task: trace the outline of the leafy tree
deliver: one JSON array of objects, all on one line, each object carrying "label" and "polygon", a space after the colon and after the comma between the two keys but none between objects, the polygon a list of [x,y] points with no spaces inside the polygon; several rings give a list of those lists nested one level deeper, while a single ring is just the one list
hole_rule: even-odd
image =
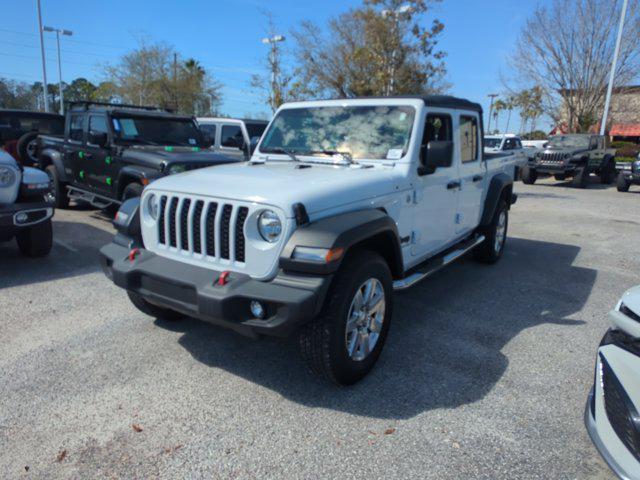
[{"label": "leafy tree", "polygon": [[309,21],[303,22],[301,28],[293,33],[296,40],[297,78],[294,90],[297,96],[328,96],[347,97],[375,95],[432,93],[444,89],[443,79],[446,72],[444,64],[445,53],[437,49],[438,39],[445,26],[437,20],[433,20],[428,28],[423,26],[431,5],[440,0],[365,0],[362,6],[330,19],[325,33],[319,26]]},{"label": "leafy tree", "polygon": [[95,98],[97,87],[91,82],[85,78],[80,77],[73,80],[64,90],[64,97],[65,101],[73,102],[74,101],[83,101],[96,100]]}]

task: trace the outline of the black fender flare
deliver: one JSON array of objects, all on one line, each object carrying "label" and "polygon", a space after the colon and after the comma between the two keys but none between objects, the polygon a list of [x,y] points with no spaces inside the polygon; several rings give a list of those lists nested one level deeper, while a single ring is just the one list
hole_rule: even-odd
[{"label": "black fender flare", "polygon": [[146,167],[130,165],[121,168],[118,173],[117,184],[117,195],[118,199],[121,197],[125,187],[132,182],[137,182],[143,185],[147,185],[149,182],[158,178],[163,175],[158,170]]},{"label": "black fender flare", "polygon": [[499,202],[500,198],[506,195],[507,204],[507,208],[510,208],[511,204],[514,203],[513,184],[513,179],[505,173],[499,173],[491,179],[484,205],[480,226],[484,226],[489,225],[493,217]]},{"label": "black fender flare", "polygon": [[[298,228],[289,239],[280,255],[280,266],[284,271],[288,271],[312,274],[330,274],[338,270],[343,259],[352,247],[369,242],[376,242],[375,245],[385,247],[381,253],[387,260],[393,276],[400,276],[403,268],[399,234],[394,220],[383,211],[371,209],[350,212],[328,217]],[[328,249],[343,249],[344,253],[337,260],[326,263],[307,261],[292,258],[294,250],[297,246],[312,247]]]},{"label": "black fender flare", "polygon": [[66,173],[62,156],[61,152],[52,148],[45,148],[38,156],[38,165],[41,170],[45,170],[48,165],[54,165],[58,173],[60,180],[64,182],[68,182],[69,180]]}]

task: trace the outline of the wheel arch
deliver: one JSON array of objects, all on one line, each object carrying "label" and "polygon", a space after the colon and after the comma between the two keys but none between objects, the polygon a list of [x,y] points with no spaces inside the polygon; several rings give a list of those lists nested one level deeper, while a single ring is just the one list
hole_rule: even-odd
[{"label": "wheel arch", "polygon": [[484,205],[480,223],[480,226],[485,226],[489,224],[501,199],[505,199],[507,204],[507,208],[510,208],[511,204],[514,203],[513,184],[513,179],[504,173],[501,173],[496,175],[491,179]]},{"label": "wheel arch", "polygon": [[158,172],[154,170],[131,166],[124,166],[118,173],[117,189],[116,190],[117,198],[121,199],[124,190],[130,183],[139,183],[144,187],[152,180],[159,176]]},{"label": "wheel arch", "polygon": [[[383,211],[377,209],[350,212],[326,218],[313,222],[308,225],[297,229],[287,242],[280,257],[280,266],[286,271],[314,274],[331,274],[338,270],[343,260],[350,252],[363,249],[375,251],[381,255],[387,262],[394,278],[401,276],[403,271],[402,255],[400,245],[400,240],[395,221]],[[292,258],[293,252],[297,246],[313,247],[333,250],[342,249],[342,255],[337,260],[327,263],[304,261]]]},{"label": "wheel arch", "polygon": [[69,182],[64,166],[61,152],[50,148],[46,148],[38,156],[38,165],[41,170],[45,170],[48,166],[52,165],[55,166],[59,179],[64,182]]}]

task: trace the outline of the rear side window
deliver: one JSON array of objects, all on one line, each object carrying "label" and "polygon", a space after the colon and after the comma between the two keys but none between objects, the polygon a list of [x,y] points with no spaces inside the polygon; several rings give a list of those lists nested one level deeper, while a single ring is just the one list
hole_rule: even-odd
[{"label": "rear side window", "polygon": [[425,129],[423,137],[423,145],[427,145],[430,141],[452,141],[453,137],[452,132],[452,120],[450,116],[445,114],[428,114],[425,124]]},{"label": "rear side window", "polygon": [[96,133],[108,133],[107,122],[105,116],[91,116],[89,122],[89,131]]},{"label": "rear side window", "polygon": [[462,115],[460,118],[459,138],[460,142],[461,160],[463,162],[470,162],[478,160],[478,122],[476,117]]},{"label": "rear side window", "polygon": [[236,125],[223,125],[221,133],[221,146],[226,147],[240,148],[243,141],[243,137],[242,132],[240,127]]},{"label": "rear side window", "polygon": [[83,139],[83,133],[84,115],[72,115],[70,120],[69,133],[69,139],[80,143]]}]

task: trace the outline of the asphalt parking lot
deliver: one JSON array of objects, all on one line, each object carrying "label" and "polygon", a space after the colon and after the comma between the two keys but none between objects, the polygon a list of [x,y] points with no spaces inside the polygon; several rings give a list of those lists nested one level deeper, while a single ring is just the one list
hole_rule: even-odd
[{"label": "asphalt parking lot", "polygon": [[14,244],[0,244],[0,478],[9,478],[470,478],[613,479],[583,428],[583,408],[590,385],[596,347],[607,326],[606,314],[626,289],[640,282],[640,192],[623,194],[593,183],[588,190],[577,190],[547,179],[533,186],[516,185],[520,198],[512,210],[506,255],[496,266],[484,266],[466,258],[397,297],[390,338],[376,369],[362,382],[351,388],[335,387],[308,375],[292,341],[250,339],[194,320],[173,323],[147,318],[130,305],[124,293],[104,278],[97,261],[97,248],[110,240],[113,230],[104,214],[79,207],[55,213],[55,248],[46,260],[21,258]]}]

